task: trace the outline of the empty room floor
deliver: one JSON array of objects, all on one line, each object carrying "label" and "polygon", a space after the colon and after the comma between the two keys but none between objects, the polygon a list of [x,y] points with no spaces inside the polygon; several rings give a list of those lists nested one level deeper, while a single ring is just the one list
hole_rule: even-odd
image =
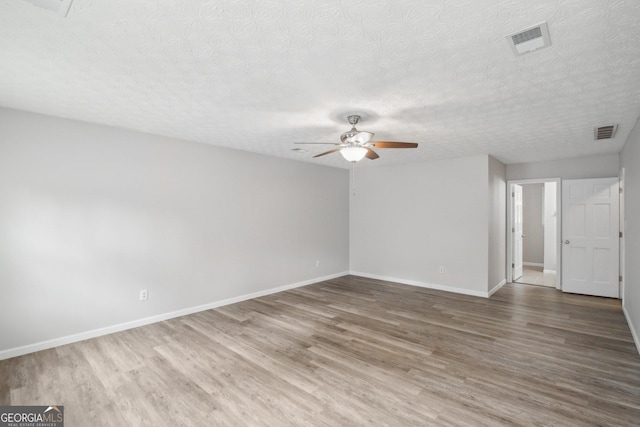
[{"label": "empty room floor", "polygon": [[0,362],[0,405],[64,405],[67,425],[126,426],[226,425],[287,426],[392,425],[474,426],[479,425],[627,426],[640,424],[640,360],[618,300],[567,294],[548,288],[508,283],[489,299],[454,294],[352,276],[348,276]]}]

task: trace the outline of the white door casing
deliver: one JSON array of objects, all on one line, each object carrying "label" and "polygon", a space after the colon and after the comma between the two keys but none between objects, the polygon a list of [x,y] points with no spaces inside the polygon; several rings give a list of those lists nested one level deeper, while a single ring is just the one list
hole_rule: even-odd
[{"label": "white door casing", "polygon": [[620,228],[621,234],[619,247],[620,249],[619,257],[619,273],[621,277],[620,284],[620,298],[623,298],[624,294],[626,275],[625,271],[626,253],[625,241],[626,235],[625,199],[625,168],[621,168],[619,176],[619,183],[620,189],[619,193],[620,201],[619,205],[620,209],[619,215],[620,221]]},{"label": "white door casing", "polygon": [[506,244],[507,266],[507,276],[508,280],[513,282],[517,278],[514,273],[515,262],[514,257],[515,220],[514,195],[514,186],[517,185],[521,186],[527,184],[552,183],[556,183],[556,213],[555,218],[556,236],[555,243],[556,249],[555,253],[556,257],[556,288],[562,290],[562,263],[560,259],[561,253],[561,232],[562,204],[562,187],[560,178],[541,178],[539,179],[507,180],[507,193],[508,207],[507,212],[508,236]]},{"label": "white door casing", "polygon": [[619,294],[619,179],[611,178],[564,180],[562,186],[562,291],[567,292],[618,298]]},{"label": "white door casing", "polygon": [[514,184],[512,196],[513,198],[513,226],[512,230],[513,236],[513,256],[512,260],[513,266],[513,279],[514,281],[521,277],[523,273],[523,194],[523,190],[521,185]]}]

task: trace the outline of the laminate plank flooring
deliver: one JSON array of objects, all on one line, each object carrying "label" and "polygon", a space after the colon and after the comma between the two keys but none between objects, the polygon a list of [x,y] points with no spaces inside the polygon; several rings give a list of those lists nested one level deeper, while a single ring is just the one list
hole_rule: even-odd
[{"label": "laminate plank flooring", "polygon": [[359,425],[420,426],[534,425],[549,426],[640,426],[640,360],[618,300],[567,294],[548,288],[508,283],[488,300],[351,276],[344,277],[0,362],[0,405],[65,405],[66,426],[355,426]]}]

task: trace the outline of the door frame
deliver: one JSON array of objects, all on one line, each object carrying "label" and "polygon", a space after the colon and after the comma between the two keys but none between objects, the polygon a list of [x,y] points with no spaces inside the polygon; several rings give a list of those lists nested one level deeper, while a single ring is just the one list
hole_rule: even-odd
[{"label": "door frame", "polygon": [[[523,198],[524,192],[524,188],[518,184],[511,184],[512,208],[511,210],[512,214],[512,248],[510,252],[512,258],[511,262],[512,274],[512,282],[520,278],[524,272],[523,260],[524,252],[524,238],[523,240],[524,224],[523,220],[524,218],[524,202]],[[514,252],[519,249],[519,253]]]},{"label": "door frame", "polygon": [[621,279],[619,282],[619,299],[623,299],[626,277],[626,241],[625,243],[627,229],[626,228],[625,197],[626,197],[625,184],[625,168],[621,167],[619,174],[619,187],[620,191],[619,198],[620,207],[619,218],[619,230],[621,233],[619,244],[619,272]]},{"label": "door frame", "polygon": [[507,282],[513,282],[513,245],[513,231],[514,227],[513,218],[514,201],[512,196],[514,184],[520,185],[533,184],[556,183],[556,248],[556,289],[562,290],[561,240],[562,236],[561,224],[562,212],[562,187],[560,178],[543,178],[539,179],[507,180],[507,250]]}]

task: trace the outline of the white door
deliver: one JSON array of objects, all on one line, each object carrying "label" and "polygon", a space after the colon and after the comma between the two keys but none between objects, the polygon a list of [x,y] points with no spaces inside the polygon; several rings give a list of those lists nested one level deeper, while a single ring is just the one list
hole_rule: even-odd
[{"label": "white door", "polygon": [[567,292],[618,298],[619,294],[619,179],[613,178],[571,180],[562,181],[562,290]]},{"label": "white door", "polygon": [[519,279],[523,273],[523,194],[521,185],[513,184],[512,196],[513,198],[513,226],[512,230],[513,236],[513,277],[513,281]]}]

